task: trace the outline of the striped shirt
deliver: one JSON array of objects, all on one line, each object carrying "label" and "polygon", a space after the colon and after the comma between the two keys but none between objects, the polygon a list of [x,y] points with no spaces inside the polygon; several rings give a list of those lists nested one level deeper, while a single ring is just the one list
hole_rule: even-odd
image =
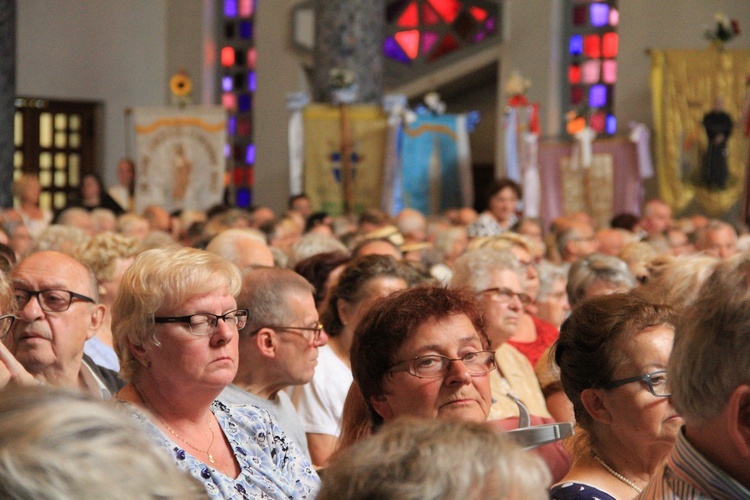
[{"label": "striped shirt", "polygon": [[678,499],[682,500],[695,499],[750,499],[750,491],[711,462],[700,453],[690,444],[685,436],[684,427],[678,434],[675,445],[666,462],[654,475],[646,489],[638,498],[643,499]]}]

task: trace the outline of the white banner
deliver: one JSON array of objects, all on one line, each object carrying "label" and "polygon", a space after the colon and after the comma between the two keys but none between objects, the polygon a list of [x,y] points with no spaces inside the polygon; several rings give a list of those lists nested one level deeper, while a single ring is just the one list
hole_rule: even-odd
[{"label": "white banner", "polygon": [[169,212],[180,209],[205,210],[214,205],[222,202],[224,187],[225,161],[224,150],[226,139],[226,112],[221,106],[188,106],[182,109],[173,107],[138,107],[133,109],[136,155],[135,210],[140,213],[147,206],[153,204],[162,206]]}]

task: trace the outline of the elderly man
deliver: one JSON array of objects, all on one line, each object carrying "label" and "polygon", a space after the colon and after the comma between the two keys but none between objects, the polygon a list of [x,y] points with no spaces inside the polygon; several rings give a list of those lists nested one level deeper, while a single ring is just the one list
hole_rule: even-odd
[{"label": "elderly man", "polygon": [[245,271],[242,289],[237,301],[239,308],[249,309],[248,323],[241,333],[239,345],[240,363],[234,383],[226,388],[219,397],[223,402],[238,404],[251,404],[268,410],[276,419],[284,432],[289,436],[309,455],[306,437],[290,398],[283,389],[288,386],[305,384],[311,380],[317,363],[319,347],[326,344],[327,337],[320,323],[313,296],[313,287],[301,276],[290,270],[275,268],[260,268]]},{"label": "elderly man", "polygon": [[736,254],[738,237],[734,228],[729,224],[725,222],[717,220],[711,220],[705,228],[699,230],[696,241],[696,250],[701,251],[715,255],[722,259],[726,259]]},{"label": "elderly man", "polygon": [[580,220],[568,220],[556,235],[556,246],[563,263],[569,264],[598,251],[600,242],[596,239],[594,229],[591,224]]},{"label": "elderly man", "polygon": [[643,214],[639,224],[641,228],[646,234],[650,238],[662,236],[666,230],[670,228],[672,224],[672,211],[670,206],[665,202],[659,199],[651,199],[644,204],[643,209]]},{"label": "elderly man", "polygon": [[721,263],[704,285],[690,311],[677,325],[674,346],[668,366],[673,405],[685,421],[668,461],[657,471],[641,498],[651,499],[700,498],[733,499],[750,498],[750,327],[750,255],[745,253]]},{"label": "elderly man", "polygon": [[227,229],[213,238],[206,247],[207,251],[223,257],[238,266],[241,270],[251,266],[274,266],[273,254],[266,243],[263,233],[254,229]]},{"label": "elderly man", "polygon": [[[18,305],[17,318],[10,333],[3,339],[8,349],[25,371],[39,382],[51,385],[79,389],[106,400],[111,393],[120,387],[113,372],[99,367],[83,355],[84,342],[93,337],[103,321],[104,307],[99,304],[97,280],[89,269],[74,259],[61,253],[48,251],[33,253],[21,261],[12,272],[11,281]],[[29,380],[22,374],[16,379],[22,383]],[[9,366],[7,359],[4,365]]]},{"label": "elderly man", "polygon": [[507,342],[516,332],[523,312],[524,300],[529,297],[525,295],[523,287],[525,272],[514,255],[508,251],[485,248],[466,253],[456,261],[451,287],[467,286],[477,292],[484,313],[485,329],[496,352],[495,357],[499,370],[491,372],[490,376],[493,398],[498,401],[492,405],[489,420],[498,420],[519,415],[518,406],[508,394],[518,397],[526,406],[532,415],[549,418],[550,415],[533,369],[527,358]]}]

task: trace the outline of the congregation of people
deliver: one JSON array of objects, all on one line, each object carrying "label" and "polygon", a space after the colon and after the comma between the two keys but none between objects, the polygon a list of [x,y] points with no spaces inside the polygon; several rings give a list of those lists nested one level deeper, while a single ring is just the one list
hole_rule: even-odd
[{"label": "congregation of people", "polygon": [[[206,211],[168,211],[155,205],[134,211],[132,162],[124,159],[118,167],[118,185],[106,190],[96,175],[83,177],[80,194],[59,214],[41,208],[39,179],[25,173],[13,185],[17,205],[0,215],[0,497],[7,498],[165,498],[632,499],[750,498],[750,234],[745,227],[697,215],[677,219],[668,204],[656,198],[645,202],[640,214],[616,214],[606,227],[598,227],[590,213],[572,213],[548,222],[521,216],[522,188],[510,179],[497,179],[488,190],[485,212],[462,206],[431,217],[407,207],[394,216],[370,208],[355,217],[317,212],[305,194],[291,196],[284,215],[262,205],[245,210],[220,204]],[[531,446],[518,442],[513,431],[571,422],[576,432]]]}]

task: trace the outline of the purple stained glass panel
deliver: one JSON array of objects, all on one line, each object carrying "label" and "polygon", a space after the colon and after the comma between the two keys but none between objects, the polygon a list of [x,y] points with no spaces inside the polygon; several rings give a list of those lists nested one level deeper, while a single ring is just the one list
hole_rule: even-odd
[{"label": "purple stained glass panel", "polygon": [[246,149],[245,162],[250,165],[253,165],[255,162],[255,148],[254,144],[249,144]]},{"label": "purple stained glass panel", "polygon": [[247,188],[239,188],[236,192],[236,205],[241,208],[246,208],[250,207],[252,199],[251,190]]},{"label": "purple stained glass panel", "polygon": [[488,32],[489,33],[494,33],[495,31],[495,18],[492,16],[490,16],[485,23],[485,28]]},{"label": "purple stained glass panel", "polygon": [[238,97],[238,110],[241,112],[246,112],[250,110],[251,104],[251,99],[249,94],[240,94]]},{"label": "purple stained glass panel", "polygon": [[223,76],[222,79],[222,91],[225,92],[229,92],[233,90],[233,81],[231,76]]},{"label": "purple stained glass panel", "polygon": [[571,56],[577,56],[582,54],[583,50],[583,39],[582,35],[571,35],[569,42],[569,52]]},{"label": "purple stained glass panel", "polygon": [[608,25],[609,21],[609,7],[607,4],[599,3],[592,3],[590,6],[590,24],[594,27],[602,27]]},{"label": "purple stained glass panel", "polygon": [[241,21],[239,27],[240,25],[240,37],[247,40],[252,38],[252,25],[250,22],[246,21]]},{"label": "purple stained glass panel", "polygon": [[235,135],[236,131],[236,117],[234,116],[230,116],[227,122],[227,126],[228,134],[231,136]]},{"label": "purple stained glass panel", "polygon": [[432,48],[439,39],[441,34],[435,32],[431,32],[427,31],[422,33],[421,40],[422,50],[421,48],[422,53],[429,53]]},{"label": "purple stained glass panel", "polygon": [[617,127],[617,120],[615,116],[611,114],[607,116],[606,121],[606,133],[610,135],[614,135],[616,133]]},{"label": "purple stained glass panel", "polygon": [[257,87],[257,81],[256,74],[254,71],[250,71],[247,75],[248,85],[248,90],[251,92],[255,92]]},{"label": "purple stained glass panel", "polygon": [[597,108],[604,107],[607,103],[607,90],[606,86],[602,84],[590,86],[589,93],[589,107],[593,108]]},{"label": "purple stained glass panel", "polygon": [[224,0],[224,17],[237,17],[237,0]]},{"label": "purple stained glass panel", "polygon": [[388,37],[384,42],[384,52],[386,56],[397,61],[407,64],[411,63],[411,60],[401,47],[394,37]]},{"label": "purple stained glass panel", "polygon": [[227,144],[224,145],[224,154],[225,158],[229,158],[231,154],[231,145],[227,143]]}]

